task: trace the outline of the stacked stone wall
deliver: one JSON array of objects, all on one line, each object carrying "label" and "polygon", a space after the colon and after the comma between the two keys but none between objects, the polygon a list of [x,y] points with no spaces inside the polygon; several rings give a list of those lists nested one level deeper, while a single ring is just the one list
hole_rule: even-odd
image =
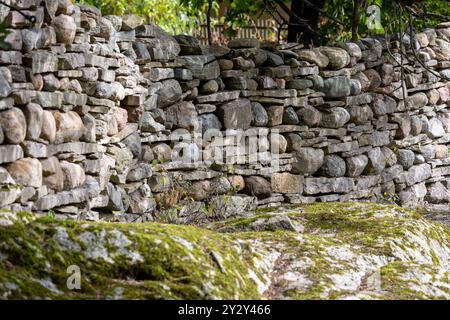
[{"label": "stacked stone wall", "polygon": [[97,9],[64,1],[10,0],[11,4],[37,19],[34,23],[16,11],[0,5],[0,18],[7,26],[9,48],[0,48],[0,207],[16,210],[52,211],[61,216],[70,218],[138,221],[155,219],[184,222],[242,214],[256,207],[278,206],[284,203],[299,203],[339,201],[386,201],[409,205],[427,204],[446,207],[450,200],[450,159],[448,148],[450,141],[450,22],[412,36],[363,39],[330,47],[307,49],[297,44],[274,45],[251,39],[233,39],[228,47],[205,47],[189,36],[172,37],[156,26],[146,25],[136,16],[102,16]]}]

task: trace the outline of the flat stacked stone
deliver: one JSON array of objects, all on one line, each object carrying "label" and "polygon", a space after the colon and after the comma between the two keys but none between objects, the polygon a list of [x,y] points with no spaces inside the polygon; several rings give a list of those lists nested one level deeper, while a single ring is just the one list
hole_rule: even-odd
[{"label": "flat stacked stone", "polygon": [[416,61],[405,67],[408,71],[402,78],[399,63],[399,38],[388,44],[371,38],[341,44],[335,47],[304,48],[263,45],[255,39],[233,39],[228,47],[209,47],[186,35],[170,36],[159,27],[147,24],[138,16],[102,16],[98,9],[65,1],[16,1],[14,6],[37,18],[34,26],[16,11],[5,10],[0,18],[7,25],[9,50],[0,50],[0,207],[42,211],[52,210],[69,218],[81,217],[143,221],[176,208],[179,221],[194,221],[204,211],[214,211],[219,217],[237,215],[256,206],[277,206],[283,202],[300,203],[319,201],[394,201],[406,205],[447,203],[450,192],[450,158],[448,152],[450,141],[450,48],[448,23],[407,38],[432,73]]}]

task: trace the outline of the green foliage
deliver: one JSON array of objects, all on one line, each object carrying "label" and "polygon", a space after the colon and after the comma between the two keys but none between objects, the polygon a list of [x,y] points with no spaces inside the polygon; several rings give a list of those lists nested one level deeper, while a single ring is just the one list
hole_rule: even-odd
[{"label": "green foliage", "polygon": [[[183,33],[192,34],[196,26],[205,23],[209,0],[133,0],[129,1],[125,0],[77,0],[80,2],[90,4],[100,8],[103,14],[112,14],[121,15],[130,13],[141,15],[170,33],[175,34]],[[218,23],[225,24],[225,36],[235,36],[239,28],[249,26],[264,14],[265,18],[274,12],[276,0],[229,0],[226,5],[226,13],[224,17],[219,17],[219,5],[224,3],[220,0],[211,0],[212,7],[211,13],[212,17],[211,24],[213,26]],[[362,2],[358,32],[359,37],[378,35],[400,31],[400,16],[401,12],[397,1],[387,0],[367,0]],[[318,33],[323,35],[323,43],[349,40],[352,35],[353,12],[354,0],[326,0],[324,10],[327,14],[323,14],[317,29]],[[414,3],[413,8],[419,12],[439,14],[445,16],[450,16],[450,7],[447,0],[425,0]],[[414,20],[414,27],[418,30],[435,26],[441,20],[428,17]],[[368,8],[374,5],[381,9],[374,13],[368,12]],[[328,17],[332,17],[342,22],[341,26]],[[403,21],[406,22],[407,12],[403,10]],[[379,13],[380,19],[373,19],[373,15]],[[283,0],[288,6],[291,0]]]},{"label": "green foliage", "polygon": [[47,217],[51,220],[55,220],[56,219],[56,215],[55,211],[51,210],[50,209],[47,213]]},{"label": "green foliage", "polygon": [[[397,1],[385,0],[368,0],[363,2],[360,12],[359,37],[387,34],[399,32],[400,28],[400,21],[401,10]],[[319,29],[327,36],[330,42],[350,40],[351,36],[352,17],[354,0],[327,0],[325,4],[325,11],[331,16],[343,22],[345,26],[340,26],[330,20],[324,19]],[[439,14],[450,18],[450,7],[447,0],[424,0],[414,4],[413,8],[419,12]],[[414,20],[414,26],[417,30],[421,30],[433,27],[442,21],[436,18],[422,18]],[[369,7],[373,5],[379,7],[380,21],[376,19],[369,21],[370,11]],[[406,24],[407,13],[404,9],[402,17],[404,25]],[[371,26],[369,22],[373,22]]]},{"label": "green foliage", "polygon": [[[226,14],[225,19],[228,23],[229,27],[227,30],[227,35],[232,36],[236,35],[236,29],[246,26],[251,24],[252,19],[256,18],[261,11],[264,7],[264,1],[255,1],[251,2],[244,0],[232,0]],[[273,0],[269,0],[270,3]]]},{"label": "green foliage", "polygon": [[320,29],[325,36],[330,38],[335,41],[347,40],[351,38],[352,13],[353,11],[353,1],[329,0],[325,2],[325,9],[329,15],[340,20],[345,24],[345,28],[331,21],[322,21],[321,29]]},{"label": "green foliage", "polygon": [[[400,12],[398,2],[390,0],[368,0],[362,2],[362,6],[360,10],[359,37],[378,35],[397,32],[400,30]],[[327,14],[322,16],[319,24],[318,33],[324,36],[323,43],[349,40],[352,36],[351,32],[353,20],[353,12],[354,0],[326,0],[324,10]],[[247,0],[231,0],[225,19],[229,25],[228,34],[233,36],[237,28],[249,25],[252,20],[260,16],[263,10],[270,15],[271,8],[270,4],[275,4],[276,0],[259,0],[251,2]],[[415,3],[414,8],[419,12],[440,14],[441,15],[450,17],[450,7],[447,0],[426,0]],[[441,21],[436,18],[423,18],[414,20],[414,27],[419,30],[434,26]],[[325,15],[327,15],[341,21],[343,25],[338,24]],[[370,10],[369,6],[377,6],[380,10],[374,9]],[[403,11],[403,19],[406,18],[407,12]],[[287,5],[291,2],[288,0],[283,0]],[[380,19],[372,19],[379,16]]]},{"label": "green foliage", "polygon": [[[420,2],[416,5],[422,12],[439,14],[448,17],[448,20],[450,20],[450,3],[446,0],[429,0]],[[427,18],[425,19],[415,19],[414,25],[418,30],[422,30],[426,28],[431,28],[443,21],[436,18]],[[387,21],[389,17],[385,17]]]},{"label": "green foliage", "polygon": [[0,49],[6,50],[10,47],[8,43],[5,42],[5,40],[8,34],[8,31],[7,31],[5,26],[3,22],[0,22]]},{"label": "green foliage", "polygon": [[195,13],[188,7],[181,4],[181,0],[95,0],[78,0],[78,2],[92,5],[100,9],[103,15],[107,15],[112,14],[116,15],[133,14],[137,14],[146,18],[148,22],[154,23],[168,32],[173,34],[188,33],[192,33],[195,25],[203,20],[202,14]]}]

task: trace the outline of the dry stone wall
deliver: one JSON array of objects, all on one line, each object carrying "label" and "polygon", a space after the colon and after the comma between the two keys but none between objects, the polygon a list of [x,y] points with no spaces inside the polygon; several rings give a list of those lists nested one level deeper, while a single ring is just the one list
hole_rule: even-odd
[{"label": "dry stone wall", "polygon": [[[335,46],[305,49],[296,44],[274,45],[250,39],[233,39],[228,47],[205,47],[189,36],[170,37],[158,27],[145,24],[135,16],[102,16],[97,9],[63,0],[10,0],[10,4],[37,18],[34,24],[19,13],[0,5],[0,16],[10,32],[6,40],[10,47],[0,49],[0,207],[16,210],[52,211],[63,217],[133,221],[159,219],[182,222],[241,214],[258,206],[277,206],[283,203],[306,203],[318,201],[395,201],[405,205],[423,204],[446,205],[450,200],[450,101],[450,22],[413,36],[392,37],[391,41],[373,38]],[[401,46],[407,51],[401,59]]]}]

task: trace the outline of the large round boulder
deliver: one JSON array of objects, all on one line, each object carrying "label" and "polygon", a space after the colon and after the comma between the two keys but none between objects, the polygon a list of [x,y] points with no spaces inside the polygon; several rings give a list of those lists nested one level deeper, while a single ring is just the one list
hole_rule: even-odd
[{"label": "large round boulder", "polygon": [[294,155],[297,161],[292,164],[292,172],[295,173],[307,175],[312,175],[318,171],[323,164],[324,160],[324,154],[323,150],[308,147],[306,148],[302,148],[294,152]]}]

